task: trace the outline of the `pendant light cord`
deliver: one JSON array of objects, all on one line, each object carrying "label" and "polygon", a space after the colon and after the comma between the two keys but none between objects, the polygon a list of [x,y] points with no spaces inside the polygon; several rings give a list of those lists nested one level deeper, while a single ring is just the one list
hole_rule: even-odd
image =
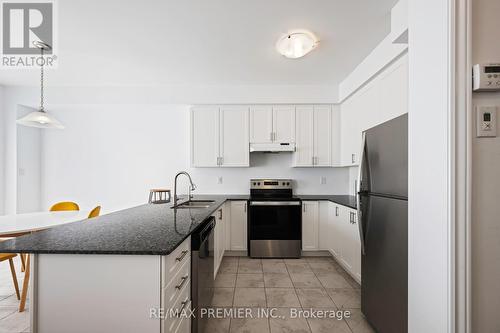
[{"label": "pendant light cord", "polygon": [[44,57],[43,59],[44,53],[44,49],[43,47],[40,49],[41,53],[41,58],[40,77],[40,110],[41,112],[45,112],[44,109]]}]

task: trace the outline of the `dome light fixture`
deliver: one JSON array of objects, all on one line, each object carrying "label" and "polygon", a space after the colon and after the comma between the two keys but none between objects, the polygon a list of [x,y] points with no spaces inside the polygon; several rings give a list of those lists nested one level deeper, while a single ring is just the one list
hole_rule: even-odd
[{"label": "dome light fixture", "polygon": [[40,66],[40,107],[38,111],[34,111],[21,118],[17,120],[17,123],[24,126],[40,128],[47,129],[63,129],[64,127],[60,122],[51,115],[45,111],[44,106],[44,63],[45,61],[43,57],[45,50],[50,50],[51,46],[41,41],[34,41],[33,43],[35,47],[39,48],[41,53],[40,57],[41,61]]},{"label": "dome light fixture", "polygon": [[276,48],[279,53],[287,58],[294,59],[300,58],[304,56],[310,52],[314,49],[319,45],[319,41],[317,37],[311,32],[306,30],[294,30],[284,35],[280,38],[276,44]]}]

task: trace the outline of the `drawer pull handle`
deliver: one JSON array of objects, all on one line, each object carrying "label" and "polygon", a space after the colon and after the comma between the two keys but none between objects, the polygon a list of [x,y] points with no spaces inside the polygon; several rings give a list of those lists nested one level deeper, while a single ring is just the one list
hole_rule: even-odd
[{"label": "drawer pull handle", "polygon": [[184,258],[188,252],[189,251],[185,250],[181,252],[182,254],[178,257],[176,258],[176,262],[177,261],[181,262]]},{"label": "drawer pull handle", "polygon": [[189,302],[189,299],[187,299],[181,303],[182,305],[180,309],[179,310],[179,315],[182,315],[182,313]]},{"label": "drawer pull handle", "polygon": [[181,281],[177,286],[176,284],[175,288],[180,290],[183,286],[187,280],[188,279],[188,275],[185,276],[184,275],[181,279]]}]

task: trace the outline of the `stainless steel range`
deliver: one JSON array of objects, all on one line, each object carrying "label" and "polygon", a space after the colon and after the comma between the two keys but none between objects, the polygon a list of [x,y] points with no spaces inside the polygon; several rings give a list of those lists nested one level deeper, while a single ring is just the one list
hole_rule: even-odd
[{"label": "stainless steel range", "polygon": [[299,258],[301,255],[301,227],[302,219],[301,200],[293,197],[293,181],[289,179],[252,179],[250,185],[250,199],[248,216],[249,252],[249,257],[260,258]]}]

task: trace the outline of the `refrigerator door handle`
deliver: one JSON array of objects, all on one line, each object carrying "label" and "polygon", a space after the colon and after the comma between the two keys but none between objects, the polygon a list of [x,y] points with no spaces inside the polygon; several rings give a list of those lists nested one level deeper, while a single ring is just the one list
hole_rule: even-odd
[{"label": "refrigerator door handle", "polygon": [[362,178],[365,159],[366,132],[363,132],[362,137],[362,144],[360,154],[360,160],[358,170],[358,178],[356,198],[357,208],[358,227],[360,236],[361,249],[361,253],[365,256],[365,247],[363,227],[363,219],[361,205],[361,195],[360,193],[362,189],[362,182],[363,184]]}]

